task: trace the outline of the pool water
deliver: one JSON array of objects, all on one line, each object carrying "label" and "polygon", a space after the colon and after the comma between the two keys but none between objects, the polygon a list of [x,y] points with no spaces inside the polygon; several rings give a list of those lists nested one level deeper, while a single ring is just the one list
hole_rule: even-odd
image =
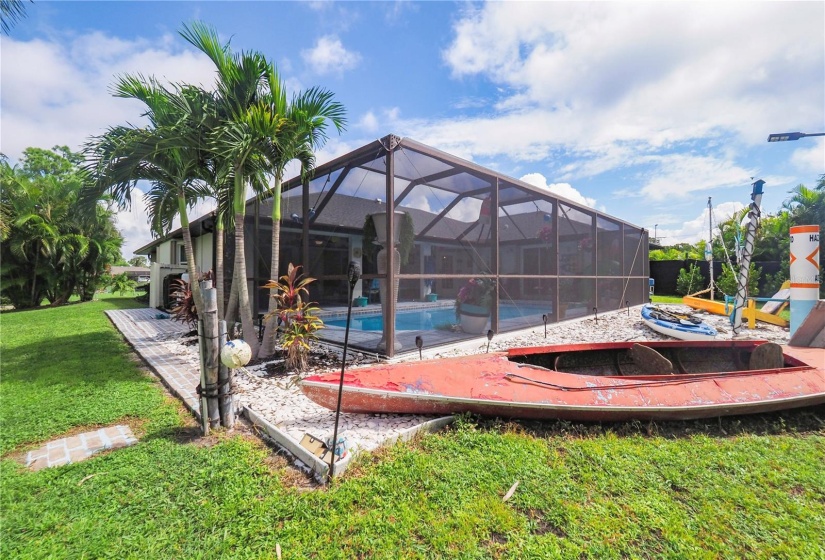
[{"label": "pool water", "polygon": [[[443,308],[431,308],[397,312],[396,317],[396,330],[431,330],[446,324],[453,324],[457,323],[454,308],[450,307]],[[546,308],[526,307],[520,307],[512,305],[501,305],[499,313],[500,320],[523,318],[531,318],[531,323],[541,323],[541,314],[549,312]],[[383,331],[383,317],[380,313],[376,315],[352,316],[350,328],[354,330],[367,331]],[[346,318],[323,321],[327,326],[346,327]]]}]

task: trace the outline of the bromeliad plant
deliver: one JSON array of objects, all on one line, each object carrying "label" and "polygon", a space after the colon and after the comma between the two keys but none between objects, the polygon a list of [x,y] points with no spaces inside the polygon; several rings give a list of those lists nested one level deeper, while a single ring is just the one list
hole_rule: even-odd
[{"label": "bromeliad plant", "polygon": [[[189,283],[181,279],[171,280],[171,293],[172,305],[170,310],[172,319],[186,324],[193,329],[197,326],[198,320],[198,313],[193,292]],[[212,270],[201,275],[200,281],[209,280],[213,280]]]},{"label": "bromeliad plant", "polygon": [[278,325],[276,336],[280,337],[281,344],[285,352],[285,360],[287,368],[292,370],[305,371],[308,365],[307,360],[311,347],[311,342],[317,339],[317,331],[324,327],[323,321],[315,315],[319,310],[313,302],[303,300],[310,295],[307,286],[316,280],[299,273],[300,266],[296,266],[290,263],[286,274],[280,277],[278,281],[273,280],[262,287],[266,289],[276,289],[277,293],[273,297],[277,303],[277,309],[273,312],[266,315],[265,320],[269,319],[273,314],[277,317]]},{"label": "bromeliad plant", "polygon": [[181,279],[177,279],[171,281],[171,293],[172,305],[170,310],[172,319],[176,321],[181,322],[189,326],[193,330],[197,324],[198,320],[197,310],[193,294],[190,287],[189,283]]}]

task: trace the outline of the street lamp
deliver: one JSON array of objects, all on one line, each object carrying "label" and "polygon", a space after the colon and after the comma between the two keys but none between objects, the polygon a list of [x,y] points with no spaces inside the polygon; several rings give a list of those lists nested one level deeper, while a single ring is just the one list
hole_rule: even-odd
[{"label": "street lamp", "polygon": [[792,132],[787,133],[780,133],[770,134],[768,137],[768,142],[793,141],[799,140],[800,138],[814,136],[825,136],[825,133],[812,133]]}]

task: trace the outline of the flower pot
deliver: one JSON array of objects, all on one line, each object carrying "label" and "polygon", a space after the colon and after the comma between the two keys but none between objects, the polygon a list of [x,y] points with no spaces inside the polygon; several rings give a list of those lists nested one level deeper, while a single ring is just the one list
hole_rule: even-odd
[{"label": "flower pot", "polygon": [[486,332],[488,323],[490,318],[490,310],[486,307],[462,303],[459,308],[459,312],[460,326],[465,333],[472,334],[481,334]]},{"label": "flower pot", "polygon": [[368,303],[368,298],[366,297],[362,296],[360,297],[356,297],[354,300],[354,305],[357,307],[366,307]]},{"label": "flower pot", "polygon": [[426,294],[426,301],[429,302],[436,302],[438,297],[437,294],[430,293],[432,294]]},{"label": "flower pot", "polygon": [[[376,240],[374,243],[386,247],[387,234],[386,229],[386,212],[377,213],[371,214],[376,233]],[[399,220],[403,218],[404,212],[396,210],[395,213],[395,217],[396,225],[393,236],[395,245],[399,245],[400,235],[400,229]]]}]

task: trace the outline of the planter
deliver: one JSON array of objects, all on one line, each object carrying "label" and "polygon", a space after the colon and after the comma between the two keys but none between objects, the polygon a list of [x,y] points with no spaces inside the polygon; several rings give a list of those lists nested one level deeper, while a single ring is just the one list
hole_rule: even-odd
[{"label": "planter", "polygon": [[490,316],[490,310],[486,307],[468,304],[460,304],[459,311],[460,326],[465,333],[472,334],[481,334],[486,332]]},{"label": "planter", "polygon": [[432,293],[426,295],[426,301],[429,302],[436,302],[438,297],[437,294],[432,294]]},{"label": "planter", "polygon": [[368,303],[368,298],[366,297],[362,296],[360,297],[356,297],[354,300],[354,305],[357,307],[366,307]]}]

